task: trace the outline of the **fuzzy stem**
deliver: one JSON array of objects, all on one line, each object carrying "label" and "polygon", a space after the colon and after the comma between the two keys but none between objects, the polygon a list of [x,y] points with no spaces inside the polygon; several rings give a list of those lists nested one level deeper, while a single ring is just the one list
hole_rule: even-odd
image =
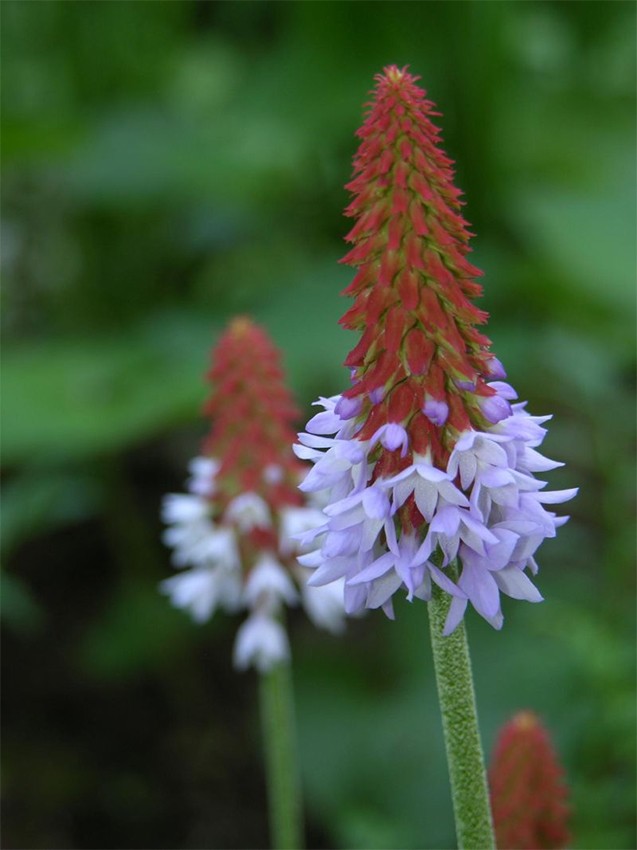
[{"label": "fuzzy stem", "polygon": [[443,637],[442,632],[451,601],[450,596],[434,584],[432,598],[428,604],[433,655],[451,786],[458,845],[461,850],[493,850],[495,843],[482,748],[480,739],[468,644],[463,620],[451,635]]},{"label": "fuzzy stem", "polygon": [[296,756],[294,705],[290,663],[282,662],[260,676],[260,703],[265,752],[270,824],[271,844],[273,850],[299,850],[303,847],[302,834],[302,818],[300,780]]}]

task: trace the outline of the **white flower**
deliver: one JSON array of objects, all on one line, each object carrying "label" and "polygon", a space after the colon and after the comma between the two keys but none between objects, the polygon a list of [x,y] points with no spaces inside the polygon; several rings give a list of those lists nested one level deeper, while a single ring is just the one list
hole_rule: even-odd
[{"label": "white flower", "polygon": [[279,546],[281,554],[290,555],[302,548],[297,538],[306,532],[319,527],[325,523],[325,517],[321,510],[311,507],[284,507],[280,513],[280,533]]},{"label": "white flower", "polygon": [[249,607],[255,607],[272,609],[281,599],[290,605],[294,604],[297,600],[297,594],[289,574],[275,558],[270,553],[263,553],[249,575],[245,588],[245,600]]},{"label": "white flower", "polygon": [[209,514],[209,506],[206,500],[197,495],[177,494],[169,494],[163,498],[162,507],[162,519],[165,524],[189,523],[208,518]]},{"label": "white flower", "polygon": [[212,566],[219,563],[231,568],[238,566],[239,558],[234,531],[230,527],[216,526],[207,518],[173,525],[165,530],[162,538],[165,544],[173,548],[173,561],[176,566]]},{"label": "white flower", "polygon": [[272,523],[269,509],[267,504],[257,493],[247,492],[236,497],[229,503],[225,513],[226,521],[234,523],[244,532],[249,531],[256,527],[270,527]]},{"label": "white flower", "polygon": [[221,465],[219,461],[213,458],[205,457],[196,457],[189,462],[189,469],[191,476],[187,484],[189,492],[200,496],[211,497],[215,490],[215,477]]},{"label": "white flower", "polygon": [[310,586],[304,581],[302,587],[302,593],[303,605],[308,615],[314,624],[336,634],[343,632],[345,615],[344,604],[344,579],[339,579],[328,584],[321,586]]},{"label": "white flower", "polygon": [[188,611],[196,622],[201,623],[209,619],[219,605],[231,610],[236,608],[240,598],[241,589],[239,577],[236,573],[221,569],[197,568],[191,569],[160,582],[160,591],[168,596],[174,606]]},{"label": "white flower", "polygon": [[263,673],[271,669],[276,663],[289,660],[290,650],[287,636],[284,628],[279,622],[262,613],[254,613],[241,626],[238,631],[234,649],[234,662],[236,667],[242,670],[253,664]]}]

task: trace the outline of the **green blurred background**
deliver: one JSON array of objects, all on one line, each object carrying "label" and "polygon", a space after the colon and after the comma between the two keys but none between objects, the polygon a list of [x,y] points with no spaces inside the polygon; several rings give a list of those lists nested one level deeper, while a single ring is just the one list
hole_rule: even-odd
[{"label": "green blurred background", "polygon": [[[266,847],[268,842],[254,674],[234,673],[230,654],[238,620],[221,616],[199,629],[157,594],[156,585],[171,569],[158,518],[161,494],[182,489],[186,465],[207,427],[199,414],[210,347],[228,318],[241,311],[263,322],[283,351],[286,368],[305,416],[314,397],[338,391],[346,381],[341,362],[355,340],[336,326],[347,304],[338,294],[352,273],[338,264],[348,223],[341,215],[366,94],[385,63],[410,64],[441,109],[445,138],[476,234],[474,259],[486,272],[484,306],[491,312],[490,335],[518,390],[536,413],[555,413],[545,450],[568,464],[550,477],[556,487],[581,486],[570,524],[540,552],[542,606],[506,601],[504,630],[497,634],[472,614],[468,620],[485,748],[490,751],[498,728],[517,708],[535,708],[555,736],[572,787],[574,848],[634,848],[634,703],[633,445],[635,213],[635,5],[622,2],[45,2],[3,1],[2,14],[4,428],[3,432],[4,842],[6,848]],[[319,634],[299,614],[292,617],[299,727],[310,848],[452,848],[453,827],[432,672],[425,606],[404,603],[394,624],[378,613],[350,623],[343,640]]]}]

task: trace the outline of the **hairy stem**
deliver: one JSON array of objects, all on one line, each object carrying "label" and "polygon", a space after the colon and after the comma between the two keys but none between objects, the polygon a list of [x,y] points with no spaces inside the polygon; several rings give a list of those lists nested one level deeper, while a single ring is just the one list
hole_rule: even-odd
[{"label": "hairy stem", "polygon": [[460,850],[493,850],[495,843],[482,748],[480,739],[468,644],[463,620],[450,636],[446,637],[442,634],[451,599],[449,595],[434,584],[432,598],[428,604],[433,655],[451,786],[458,844]]}]

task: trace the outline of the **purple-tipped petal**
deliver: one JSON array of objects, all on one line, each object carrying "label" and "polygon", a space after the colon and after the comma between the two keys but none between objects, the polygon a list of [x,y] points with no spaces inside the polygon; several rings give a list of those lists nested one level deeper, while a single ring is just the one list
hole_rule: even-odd
[{"label": "purple-tipped petal", "polygon": [[498,396],[507,400],[517,400],[518,395],[514,388],[508,383],[501,381],[493,381],[488,383],[488,386],[495,390]]},{"label": "purple-tipped petal", "polygon": [[487,376],[494,379],[506,379],[507,374],[501,361],[497,357],[493,356],[487,360],[486,364]]},{"label": "purple-tipped petal", "polygon": [[503,398],[498,395],[481,397],[479,401],[480,407],[483,414],[488,421],[495,424],[511,416],[512,411],[509,403]]},{"label": "purple-tipped petal", "polygon": [[422,408],[423,413],[435,426],[442,427],[446,423],[449,413],[449,406],[445,401],[437,400],[428,396]]},{"label": "purple-tipped petal", "polygon": [[362,405],[360,397],[350,398],[345,396],[341,396],[334,409],[335,413],[339,416],[341,420],[348,420],[357,416],[361,409]]}]

